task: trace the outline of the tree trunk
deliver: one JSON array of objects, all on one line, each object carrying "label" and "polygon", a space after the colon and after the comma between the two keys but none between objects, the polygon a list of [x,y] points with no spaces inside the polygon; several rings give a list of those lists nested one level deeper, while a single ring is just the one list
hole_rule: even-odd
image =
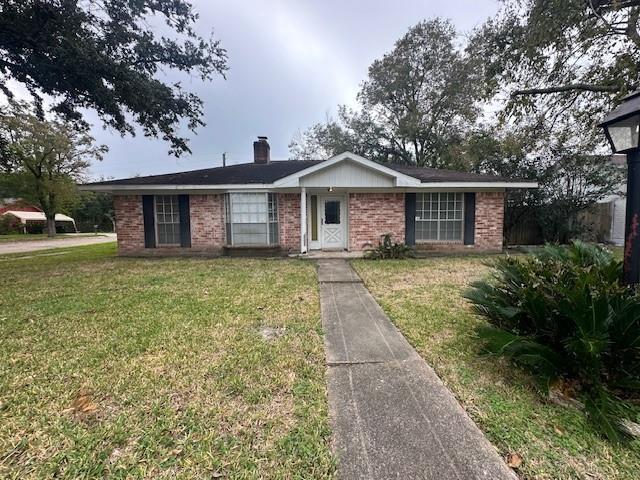
[{"label": "tree trunk", "polygon": [[54,215],[51,219],[48,215],[47,217],[46,224],[47,237],[54,237],[56,234],[56,230],[55,217]]}]

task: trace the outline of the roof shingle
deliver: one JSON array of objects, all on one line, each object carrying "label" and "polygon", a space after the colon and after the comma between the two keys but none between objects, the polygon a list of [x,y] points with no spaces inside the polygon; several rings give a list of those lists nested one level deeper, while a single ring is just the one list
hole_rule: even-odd
[{"label": "roof shingle", "polygon": [[[269,184],[295,173],[320,163],[325,160],[289,160],[285,161],[272,161],[267,164],[246,163],[220,167],[167,174],[137,177],[97,182],[87,184],[88,186],[145,185],[216,185]],[[498,176],[432,168],[393,164],[384,165],[398,172],[420,179],[422,183],[441,182],[518,182],[523,180],[503,178]]]},{"label": "roof shingle", "polygon": [[521,179],[515,179],[492,175],[483,174],[442,169],[438,169],[427,167],[421,167],[409,165],[391,164],[387,164],[388,167],[401,173],[420,179],[423,183],[440,182],[475,182],[479,181],[486,182],[519,182],[524,181]]},{"label": "roof shingle", "polygon": [[220,167],[167,174],[137,177],[91,183],[91,185],[210,185],[245,184],[268,184],[321,162],[321,160],[296,160],[292,161],[273,161],[267,164],[246,163]]}]

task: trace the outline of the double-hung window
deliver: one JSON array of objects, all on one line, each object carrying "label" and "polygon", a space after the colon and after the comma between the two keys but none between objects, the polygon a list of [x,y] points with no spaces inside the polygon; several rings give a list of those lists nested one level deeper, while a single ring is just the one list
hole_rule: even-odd
[{"label": "double-hung window", "polygon": [[261,246],[278,244],[278,210],[276,194],[268,193],[230,193],[225,196],[226,229],[227,244],[237,246]]},{"label": "double-hung window", "polygon": [[180,245],[181,240],[180,235],[180,222],[179,203],[177,195],[157,195],[155,199],[156,240],[158,245],[164,245],[169,246]]},{"label": "double-hung window", "polygon": [[418,193],[416,197],[416,241],[461,241],[463,234],[463,193]]}]

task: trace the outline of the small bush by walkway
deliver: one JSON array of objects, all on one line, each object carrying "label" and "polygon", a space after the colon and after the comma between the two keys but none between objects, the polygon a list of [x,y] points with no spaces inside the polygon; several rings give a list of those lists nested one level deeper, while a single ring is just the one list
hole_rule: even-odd
[{"label": "small bush by walkway", "polygon": [[438,258],[422,260],[376,261],[358,260],[351,262],[388,315],[412,344],[434,369],[505,458],[511,459],[513,464],[521,463],[517,470],[524,478],[549,479],[581,478],[635,479],[640,468],[640,442],[636,441],[626,445],[610,443],[595,431],[582,412],[546,401],[539,393],[536,381],[525,372],[507,361],[481,355],[481,345],[474,331],[485,322],[473,313],[462,295],[471,280],[482,278],[489,270],[482,264],[488,258],[474,257],[470,258]]},{"label": "small bush by walkway", "polygon": [[335,464],[330,452],[324,372],[324,353],[314,264],[296,260],[191,259],[125,259],[115,257],[115,245],[109,244],[55,251],[57,255],[0,257],[0,339],[0,478],[332,478]]}]

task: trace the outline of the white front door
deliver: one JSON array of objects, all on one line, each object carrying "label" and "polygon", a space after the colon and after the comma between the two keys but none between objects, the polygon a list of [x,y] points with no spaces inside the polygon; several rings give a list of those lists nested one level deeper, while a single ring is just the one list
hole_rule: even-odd
[{"label": "white front door", "polygon": [[346,225],[345,204],[344,197],[340,196],[322,196],[320,204],[321,240],[321,249],[344,249],[346,238]]}]

